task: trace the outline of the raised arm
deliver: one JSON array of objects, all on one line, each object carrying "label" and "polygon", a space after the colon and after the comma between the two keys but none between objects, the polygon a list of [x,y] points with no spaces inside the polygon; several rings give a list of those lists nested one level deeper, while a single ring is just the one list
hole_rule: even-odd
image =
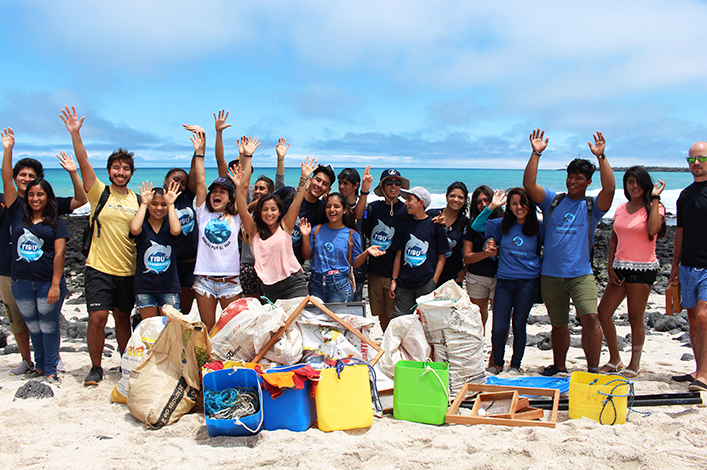
[{"label": "raised arm", "polygon": [[242,167],[235,165],[230,169],[229,176],[236,186],[236,206],[241,219],[242,224],[245,231],[252,240],[257,232],[257,227],[248,207],[247,201],[247,197],[250,175],[247,175],[243,172]]},{"label": "raised arm", "polygon": [[290,145],[286,143],[286,138],[280,138],[276,147],[277,161],[277,165],[275,181],[275,190],[279,189],[285,186],[285,156]]},{"label": "raised arm", "polygon": [[257,138],[243,136],[241,139],[241,144],[239,144],[239,151],[242,145],[242,151],[240,157],[240,162],[242,167],[245,174],[250,176],[253,172],[252,161],[252,157],[255,151],[260,145],[260,143]]},{"label": "raised arm", "polygon": [[66,106],[61,111],[60,117],[64,123],[71,136],[75,156],[80,168],[84,191],[88,193],[97,179],[95,171],[89,161],[88,156],[80,135],[80,130],[82,126],[85,116],[79,119],[74,106],[70,107]]},{"label": "raised arm", "polygon": [[296,224],[300,208],[305,192],[309,186],[309,178],[318,164],[314,158],[310,163],[308,156],[306,159],[301,166],[301,175],[297,189],[297,192],[292,203],[291,204],[287,213],[282,221],[283,229],[289,233],[291,233]]},{"label": "raised arm", "polygon": [[2,175],[4,190],[5,203],[8,208],[16,201],[17,194],[13,179],[12,160],[12,152],[15,142],[14,131],[9,127],[2,130],[3,157],[2,168]]},{"label": "raised arm", "polygon": [[372,175],[370,173],[370,164],[365,168],[360,189],[360,195],[358,199],[357,203],[353,210],[355,217],[357,220],[362,218],[364,214],[365,208],[367,203],[367,199],[373,179]]},{"label": "raised arm", "polygon": [[191,138],[195,150],[194,159],[194,165],[193,169],[195,174],[196,184],[196,207],[200,206],[205,202],[207,193],[207,186],[205,176],[204,158],[205,148],[205,135],[201,133],[194,133]]},{"label": "raised arm", "polygon": [[182,234],[182,228],[174,205],[181,192],[179,192],[179,182],[171,181],[168,188],[165,188],[164,199],[167,205],[170,233],[174,236],[178,236]]},{"label": "raised arm", "polygon": [[219,114],[214,113],[216,135],[215,148],[215,153],[218,171],[219,176],[224,177],[228,176],[228,170],[227,163],[225,160],[225,155],[223,141],[223,130],[231,126],[231,124],[225,124],[229,114],[224,108],[217,113]]},{"label": "raised arm", "polygon": [[533,151],[524,171],[523,180],[523,185],[533,201],[537,204],[541,204],[545,196],[544,188],[537,183],[537,175],[539,160],[542,153],[547,146],[549,141],[549,137],[543,140],[544,135],[544,131],[538,128],[531,133],[529,137]]},{"label": "raised arm", "polygon": [[60,165],[69,173],[74,189],[74,195],[70,204],[70,210],[73,211],[89,202],[81,180],[81,179],[78,173],[78,169],[76,163],[71,156],[60,150],[60,154],[56,156],[60,160]]},{"label": "raised arm", "polygon": [[138,210],[130,224],[130,233],[134,236],[139,235],[142,231],[142,224],[145,219],[148,207],[154,196],[154,191],[151,183],[146,181],[140,185],[141,202]]},{"label": "raised arm", "polygon": [[605,149],[605,139],[601,131],[593,135],[595,141],[593,146],[591,142],[587,142],[591,151],[598,159],[602,188],[597,197],[597,206],[601,211],[605,212],[609,210],[613,201],[615,190],[615,179],[614,174],[604,153]]},{"label": "raised arm", "polygon": [[658,180],[652,191],[651,202],[651,207],[647,225],[648,234],[652,237],[659,233],[664,221],[664,216],[660,214],[660,195],[667,185],[663,180]]},{"label": "raised arm", "polygon": [[496,190],[493,196],[492,201],[474,220],[471,226],[472,231],[473,230],[481,233],[485,232],[485,225],[488,218],[493,212],[497,208],[502,206],[506,201],[506,196],[504,190]]}]

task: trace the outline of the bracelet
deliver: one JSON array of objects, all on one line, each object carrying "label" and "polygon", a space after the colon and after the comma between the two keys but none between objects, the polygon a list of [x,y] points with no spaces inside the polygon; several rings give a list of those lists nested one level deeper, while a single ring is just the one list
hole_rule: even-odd
[{"label": "bracelet", "polygon": [[250,155],[242,154],[243,157],[247,157],[249,158],[253,156],[252,154]]},{"label": "bracelet", "polygon": [[532,155],[536,155],[540,156],[542,155],[541,152],[536,151],[538,150],[533,149]]},{"label": "bracelet", "polygon": [[394,281],[397,282],[398,279],[394,277],[390,279],[392,280],[390,281]]},{"label": "bracelet", "polygon": [[369,191],[363,192],[365,191],[361,191],[360,193],[362,196],[366,196],[369,195]]},{"label": "bracelet", "polygon": [[656,200],[660,201],[661,198],[660,195],[652,195],[650,199],[652,200],[650,201]]},{"label": "bracelet", "polygon": [[199,155],[195,153],[193,156],[195,158],[204,158],[204,155]]},{"label": "bracelet", "polygon": [[598,159],[605,160],[606,158],[606,157],[604,153],[603,153],[597,157],[600,158]]}]

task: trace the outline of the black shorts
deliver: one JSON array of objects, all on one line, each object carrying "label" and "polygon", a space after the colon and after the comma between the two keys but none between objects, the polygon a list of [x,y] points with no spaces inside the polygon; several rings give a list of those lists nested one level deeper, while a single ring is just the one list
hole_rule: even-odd
[{"label": "black shorts", "polygon": [[195,261],[189,261],[185,262],[178,262],[177,267],[179,282],[181,287],[186,288],[192,288],[194,284],[195,280],[194,270],[195,266]]},{"label": "black shorts", "polygon": [[623,269],[615,269],[615,271],[619,277],[623,276],[624,282],[629,283],[640,283],[652,286],[656,280],[658,271],[656,270],[645,270]]},{"label": "black shorts", "polygon": [[133,292],[133,288],[134,276],[115,276],[103,273],[88,266],[85,273],[85,293],[88,311],[111,310],[117,309],[124,313],[131,313],[135,303],[135,298]]}]

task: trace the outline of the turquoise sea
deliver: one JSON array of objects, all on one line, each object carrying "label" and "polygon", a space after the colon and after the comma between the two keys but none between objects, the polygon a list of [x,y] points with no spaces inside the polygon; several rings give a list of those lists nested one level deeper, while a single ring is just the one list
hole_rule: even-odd
[{"label": "turquoise sea", "polygon": [[[505,189],[522,185],[523,169],[500,169],[406,168],[401,170],[401,174],[410,180],[412,186],[425,186],[433,196],[432,207],[444,207],[446,187],[454,181],[463,181],[471,192],[479,185],[485,184],[495,189]],[[654,180],[663,179],[667,185],[661,200],[669,213],[675,213],[675,204],[681,190],[692,182],[692,175],[687,172],[656,172],[651,174]],[[45,169],[45,176],[49,180],[58,196],[73,196],[73,187],[67,172],[60,169]],[[135,173],[129,186],[132,190],[137,192],[141,182],[149,181],[155,184],[162,183],[169,168],[139,168]],[[565,191],[565,170],[538,170],[538,181],[542,186],[557,192]],[[623,172],[615,172],[617,188],[613,206],[607,217],[611,217],[616,206],[626,201],[622,189]],[[300,173],[299,167],[286,168],[285,176],[287,185],[297,185]],[[588,193],[595,196],[601,188],[598,171],[594,177],[593,183]],[[275,168],[256,168],[254,175],[264,174],[274,179]],[[206,168],[207,181],[211,181],[217,177],[217,168]],[[380,177],[383,168],[371,169],[374,179],[374,187]],[[97,169],[97,173],[102,181],[108,182],[106,170]],[[87,205],[76,213],[84,213],[88,211]],[[363,168],[358,168],[359,172],[363,175]],[[337,173],[341,168],[334,168]]]}]

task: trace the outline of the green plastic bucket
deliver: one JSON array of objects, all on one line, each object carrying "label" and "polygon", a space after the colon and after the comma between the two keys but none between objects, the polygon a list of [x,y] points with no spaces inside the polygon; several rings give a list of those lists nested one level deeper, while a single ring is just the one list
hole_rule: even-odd
[{"label": "green plastic bucket", "polygon": [[449,363],[443,363],[407,361],[398,361],[395,367],[394,390],[394,417],[398,419],[421,423],[439,425],[445,423],[445,416],[449,403]]}]

